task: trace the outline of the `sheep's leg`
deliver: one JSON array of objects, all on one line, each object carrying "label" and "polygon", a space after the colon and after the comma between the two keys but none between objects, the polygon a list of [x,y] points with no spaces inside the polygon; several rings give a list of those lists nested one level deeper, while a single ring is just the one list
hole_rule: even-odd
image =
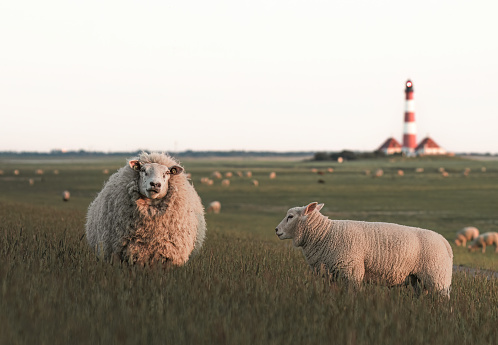
[{"label": "sheep's leg", "polygon": [[360,287],[363,281],[365,273],[365,268],[363,262],[360,263],[356,264],[355,264],[348,267],[344,270],[343,274],[347,281],[351,284],[356,288]]},{"label": "sheep's leg", "polygon": [[418,297],[420,297],[421,294],[424,289],[420,280],[417,276],[413,275],[409,275],[408,278],[409,282],[408,282],[411,287],[413,288],[414,294]]},{"label": "sheep's leg", "polygon": [[482,253],[485,253],[486,247],[486,243],[482,243]]}]

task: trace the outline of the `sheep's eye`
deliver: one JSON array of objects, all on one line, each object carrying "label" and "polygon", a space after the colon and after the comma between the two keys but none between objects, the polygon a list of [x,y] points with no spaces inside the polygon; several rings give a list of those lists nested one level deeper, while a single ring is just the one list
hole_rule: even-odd
[{"label": "sheep's eye", "polygon": [[289,220],[293,218],[294,216],[293,215],[289,215],[287,218],[287,220]]}]

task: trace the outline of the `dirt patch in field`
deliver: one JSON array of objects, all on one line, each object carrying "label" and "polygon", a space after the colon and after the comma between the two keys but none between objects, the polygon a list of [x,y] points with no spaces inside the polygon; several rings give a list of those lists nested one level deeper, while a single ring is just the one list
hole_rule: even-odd
[{"label": "dirt patch in field", "polygon": [[455,265],[453,267],[453,272],[462,272],[471,276],[475,276],[477,275],[484,276],[490,278],[498,278],[498,272],[473,268],[463,266]]}]

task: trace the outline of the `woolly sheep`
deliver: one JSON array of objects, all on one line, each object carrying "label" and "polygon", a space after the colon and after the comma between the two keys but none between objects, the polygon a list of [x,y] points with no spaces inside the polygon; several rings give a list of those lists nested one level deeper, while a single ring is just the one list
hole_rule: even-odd
[{"label": "woolly sheep", "polygon": [[479,231],[477,228],[473,227],[464,227],[456,233],[455,245],[460,246],[466,247],[466,242],[469,241],[473,240],[479,236]]},{"label": "woolly sheep", "polygon": [[218,171],[214,171],[211,175],[213,178],[220,179],[222,178],[222,174]]},{"label": "woolly sheep", "polygon": [[62,192],[62,200],[66,202],[69,201],[70,197],[70,192],[66,190]]},{"label": "woolly sheep", "polygon": [[253,181],[252,179],[252,184],[256,187],[260,186],[259,185],[259,181],[254,179]]},{"label": "woolly sheep", "polygon": [[225,175],[226,178],[231,178],[233,175],[233,173],[231,172],[226,172]]},{"label": "woolly sheep", "polygon": [[269,178],[271,179],[275,179],[276,177],[276,172],[272,172],[269,174]]},{"label": "woolly sheep", "polygon": [[285,217],[276,228],[276,234],[281,240],[292,239],[294,246],[301,247],[304,255],[311,268],[315,270],[325,269],[334,277],[340,276],[356,286],[364,280],[389,286],[402,285],[412,285],[417,293],[421,293],[418,283],[425,290],[433,290],[449,298],[452,274],[453,253],[449,244],[441,235],[429,230],[388,223],[374,223],[346,220],[331,220],[319,213],[323,205],[313,202],[306,206],[290,208]]},{"label": "woolly sheep", "polygon": [[485,253],[486,247],[488,245],[494,245],[495,247],[495,253],[498,253],[498,233],[496,232],[488,232],[480,235],[472,241],[468,247],[469,250],[473,251],[477,249],[478,248],[482,248],[482,253]]},{"label": "woolly sheep", "polygon": [[383,176],[384,172],[382,169],[377,169],[374,174],[374,177],[379,177]]},{"label": "woolly sheep", "polygon": [[223,179],[221,183],[222,186],[226,187],[230,186],[230,180],[228,179]]},{"label": "woolly sheep", "polygon": [[214,201],[210,203],[206,211],[206,212],[211,213],[211,212],[217,214],[220,212],[221,208],[221,203],[218,201]]},{"label": "woolly sheep", "polygon": [[183,173],[183,169],[175,159],[165,154],[142,152],[139,157],[133,159],[111,176],[93,202],[89,206],[86,225],[86,234],[89,245],[95,250],[97,254],[107,260],[115,258],[141,264],[158,262],[167,265],[183,265],[200,250],[204,240],[206,229],[203,206],[198,195]]},{"label": "woolly sheep", "polygon": [[251,171],[247,171],[245,175],[247,176],[245,177],[251,178],[252,176],[252,172]]}]

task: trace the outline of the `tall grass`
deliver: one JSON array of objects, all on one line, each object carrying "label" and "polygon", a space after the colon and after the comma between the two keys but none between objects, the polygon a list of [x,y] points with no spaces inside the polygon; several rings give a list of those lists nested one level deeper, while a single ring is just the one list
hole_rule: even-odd
[{"label": "tall grass", "polygon": [[[494,211],[484,203],[495,200],[498,171],[489,166],[486,175],[441,179],[437,173],[438,162],[425,162],[433,171],[423,176],[408,173],[405,180],[387,172],[383,180],[363,176],[363,165],[338,166],[333,174],[322,176],[326,184],[317,184],[317,174],[310,173],[311,163],[279,162],[249,162],[241,167],[239,162],[214,162],[209,167],[195,161],[185,163],[205,204],[214,199],[222,200],[222,214],[207,214],[208,236],[202,252],[185,266],[164,270],[158,267],[139,267],[99,261],[89,249],[83,236],[86,208],[106,177],[101,174],[102,167],[85,164],[86,170],[80,171],[73,166],[69,175],[62,165],[60,176],[46,176],[44,181],[32,186],[21,182],[12,189],[0,181],[0,300],[0,344],[66,344],[70,343],[123,344],[244,344],[333,343],[356,344],[495,344],[498,333],[498,282],[481,275],[454,274],[450,301],[442,300],[430,295],[415,297],[409,288],[390,288],[368,285],[356,290],[310,271],[300,251],[292,247],[290,241],[277,241],[273,230],[288,208],[315,200],[327,203],[325,213],[331,217],[389,221],[427,227],[433,227],[451,240],[458,227],[473,224],[490,230],[497,227]],[[247,179],[233,178],[230,188],[201,185],[197,180],[213,170],[234,171],[238,168],[251,169],[260,183],[260,188],[252,187]],[[497,254],[469,253],[461,248],[455,248],[455,261],[496,269]],[[58,191],[65,182],[71,182],[75,191],[70,202],[62,203]],[[394,164],[416,164],[411,161],[394,163],[385,161],[386,172]],[[270,170],[277,170],[277,179],[271,181],[266,177]],[[450,161],[458,167],[478,163]],[[403,200],[407,190],[413,200]]]}]

